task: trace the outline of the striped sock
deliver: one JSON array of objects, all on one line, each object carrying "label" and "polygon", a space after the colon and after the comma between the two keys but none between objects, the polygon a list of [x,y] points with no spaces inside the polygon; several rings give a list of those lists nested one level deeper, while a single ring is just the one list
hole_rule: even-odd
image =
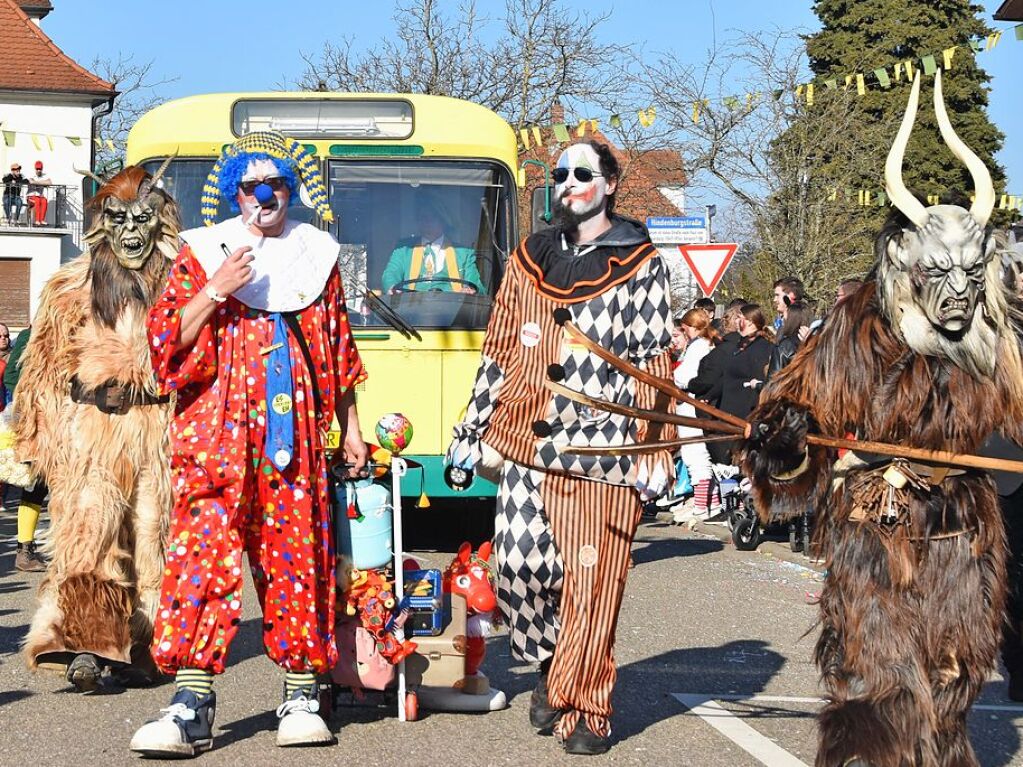
[{"label": "striped sock", "polygon": [[210,672],[202,669],[188,668],[177,669],[175,680],[175,684],[176,690],[186,689],[200,696],[210,694],[212,688],[213,674]]},{"label": "striped sock", "polygon": [[316,683],[316,677],[314,673],[310,672],[295,672],[289,671],[286,673],[285,686],[285,700],[290,700],[293,694],[298,690],[306,690],[311,687]]}]

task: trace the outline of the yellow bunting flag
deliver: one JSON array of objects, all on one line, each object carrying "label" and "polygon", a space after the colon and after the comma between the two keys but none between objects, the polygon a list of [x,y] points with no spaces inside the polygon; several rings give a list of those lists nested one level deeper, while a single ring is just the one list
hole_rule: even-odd
[{"label": "yellow bunting flag", "polygon": [[879,191],[877,194],[877,203],[878,207],[883,207],[887,205],[887,197],[885,191]]},{"label": "yellow bunting flag", "polygon": [[53,149],[53,141],[52,136],[48,135],[44,135],[49,149],[51,152]]},{"label": "yellow bunting flag", "polygon": [[958,46],[953,46],[943,50],[943,55],[944,69],[948,70],[952,68],[952,64],[953,58]]},{"label": "yellow bunting flag", "polygon": [[543,141],[540,128],[535,126],[531,128],[534,141],[538,147],[540,145],[544,142]]},{"label": "yellow bunting flag", "polygon": [[556,140],[560,143],[565,143],[571,141],[571,139],[566,124],[562,123],[552,125],[552,130]]},{"label": "yellow bunting flag", "polygon": [[814,103],[814,83],[809,83],[806,87],[806,102],[808,106],[812,106]]},{"label": "yellow bunting flag", "polygon": [[836,201],[838,196],[838,188],[833,188],[828,195],[828,201]]},{"label": "yellow bunting flag", "polygon": [[31,134],[31,138],[36,150],[41,150],[41,144],[39,135],[35,134]]},{"label": "yellow bunting flag", "polygon": [[907,80],[912,81],[914,76],[914,65],[912,61],[908,60],[904,62],[904,66]]},{"label": "yellow bunting flag", "polygon": [[850,74],[845,76],[845,90],[848,90],[849,87],[854,77],[854,76]]},{"label": "yellow bunting flag", "polygon": [[723,99],[723,103],[727,109],[731,111],[735,111],[738,107],[739,101],[738,97],[734,96],[728,96]]},{"label": "yellow bunting flag", "polygon": [[1023,41],[1023,24],[1019,24],[1014,28],[1015,32],[1015,37],[1017,41]]},{"label": "yellow bunting flag", "polygon": [[2,130],[3,141],[6,147],[13,147],[15,143],[15,133],[16,132],[12,131]]},{"label": "yellow bunting flag", "polygon": [[1001,29],[991,34],[986,37],[986,50],[990,51],[997,45],[1000,40],[1002,33]]},{"label": "yellow bunting flag", "polygon": [[116,151],[116,147],[113,141],[109,139],[107,139],[105,143],[106,143],[107,148],[111,151]]},{"label": "yellow bunting flag", "polygon": [[611,115],[610,114],[609,123],[612,128],[620,128],[622,124],[621,118],[619,114],[616,113]]},{"label": "yellow bunting flag", "polygon": [[637,114],[640,122],[643,127],[650,127],[656,119],[656,107],[652,106],[645,110],[639,110]]},{"label": "yellow bunting flag", "polygon": [[521,141],[522,145],[527,151],[530,147],[529,131],[525,129],[520,129],[519,134]]},{"label": "yellow bunting flag", "polygon": [[937,205],[940,201],[940,195],[934,194],[932,195],[927,195],[927,201],[929,205]]},{"label": "yellow bunting flag", "polygon": [[873,69],[873,73],[878,80],[882,88],[886,89],[891,87],[891,81],[886,69],[886,68]]},{"label": "yellow bunting flag", "polygon": [[856,76],[857,90],[857,94],[862,97],[866,92],[864,76],[860,73],[857,73]]},{"label": "yellow bunting flag", "polygon": [[702,109],[709,105],[709,101],[705,99],[704,100],[693,102],[692,119],[694,125],[698,123]]},{"label": "yellow bunting flag", "polygon": [[66,136],[67,140],[74,146],[80,146],[82,142],[81,137],[70,136]]},{"label": "yellow bunting flag", "polygon": [[837,80],[835,79],[824,80],[824,84],[828,90],[837,90]]},{"label": "yellow bunting flag", "polygon": [[592,133],[598,131],[598,121],[594,119],[587,119],[585,118],[580,120],[577,130],[577,137],[581,137],[585,136],[587,129]]},{"label": "yellow bunting flag", "polygon": [[1009,205],[1009,198],[1007,194],[1002,194],[999,202],[998,209],[1003,210],[1007,209]]},{"label": "yellow bunting flag", "polygon": [[928,76],[934,75],[937,71],[937,63],[934,55],[926,55],[921,58],[921,62],[923,65],[924,74]]}]

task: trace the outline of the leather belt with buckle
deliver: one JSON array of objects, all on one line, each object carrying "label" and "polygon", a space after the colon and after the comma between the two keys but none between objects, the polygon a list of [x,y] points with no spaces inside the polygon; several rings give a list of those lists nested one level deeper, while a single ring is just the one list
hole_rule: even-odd
[{"label": "leather belt with buckle", "polygon": [[133,387],[112,382],[108,382],[97,387],[87,387],[75,376],[71,381],[70,394],[72,401],[81,404],[92,405],[105,414],[122,415],[128,412],[132,407],[162,404],[168,403],[170,399],[168,395],[156,396],[137,390]]}]

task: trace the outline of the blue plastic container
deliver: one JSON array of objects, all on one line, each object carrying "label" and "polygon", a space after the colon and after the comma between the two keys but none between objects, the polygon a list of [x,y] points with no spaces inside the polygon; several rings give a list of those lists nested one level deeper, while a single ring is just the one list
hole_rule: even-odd
[{"label": "blue plastic container", "polygon": [[[355,567],[361,569],[379,568],[391,565],[393,558],[393,512],[390,489],[369,479],[363,479],[358,482],[336,483],[335,537],[337,553],[350,559]],[[348,494],[355,492],[357,518],[348,518]]]}]

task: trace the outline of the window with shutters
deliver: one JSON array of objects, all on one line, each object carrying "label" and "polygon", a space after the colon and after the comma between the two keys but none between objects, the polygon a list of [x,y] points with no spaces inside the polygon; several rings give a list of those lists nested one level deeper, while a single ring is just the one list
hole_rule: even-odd
[{"label": "window with shutters", "polygon": [[0,259],[0,322],[12,327],[28,326],[30,319],[30,261],[25,259]]}]

